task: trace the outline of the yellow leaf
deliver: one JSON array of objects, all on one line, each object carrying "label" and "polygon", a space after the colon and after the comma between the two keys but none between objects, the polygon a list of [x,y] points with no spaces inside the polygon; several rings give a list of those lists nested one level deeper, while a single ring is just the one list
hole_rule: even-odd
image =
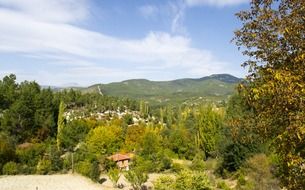
[{"label": "yellow leaf", "polygon": [[296,133],[299,140],[303,140],[302,139],[299,133],[298,132]]}]

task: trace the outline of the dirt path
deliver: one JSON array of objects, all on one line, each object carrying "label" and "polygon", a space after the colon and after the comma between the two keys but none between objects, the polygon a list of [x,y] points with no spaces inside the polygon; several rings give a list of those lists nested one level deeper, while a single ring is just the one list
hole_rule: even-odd
[{"label": "dirt path", "polygon": [[74,175],[69,174],[65,175],[29,175],[7,176],[0,176],[0,190],[101,190],[107,188],[102,188],[101,184],[97,184],[88,179],[84,177],[79,175]]},{"label": "dirt path", "polygon": [[[61,175],[55,174],[57,175],[28,175],[6,176],[0,176],[0,190],[114,190],[118,188],[113,188],[112,183],[106,175],[100,177],[107,179],[103,184],[94,183],[89,179],[77,174],[65,174]],[[119,181],[121,183],[125,186],[122,190],[128,190],[131,188],[129,183],[126,180],[123,175],[122,175]],[[149,181],[145,184],[152,187],[152,181],[158,178],[161,174],[149,174]]]}]

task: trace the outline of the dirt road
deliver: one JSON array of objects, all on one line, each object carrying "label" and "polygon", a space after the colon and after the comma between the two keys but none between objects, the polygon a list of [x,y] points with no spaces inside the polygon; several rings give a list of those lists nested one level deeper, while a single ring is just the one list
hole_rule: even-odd
[{"label": "dirt road", "polygon": [[[61,175],[57,174],[55,175],[28,175],[6,176],[0,176],[0,190],[114,190],[117,188],[113,188],[111,181],[109,180],[107,176],[100,176],[107,180],[102,184],[94,183],[89,179],[77,174],[63,174]],[[149,174],[149,180],[147,183],[148,186],[151,186],[153,181],[161,175],[159,174]],[[125,185],[124,190],[128,190],[131,188],[129,184],[122,175],[119,182]]]}]

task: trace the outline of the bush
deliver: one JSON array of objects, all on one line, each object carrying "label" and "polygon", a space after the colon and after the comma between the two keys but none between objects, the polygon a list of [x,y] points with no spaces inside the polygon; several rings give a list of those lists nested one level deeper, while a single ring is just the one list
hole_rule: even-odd
[{"label": "bush", "polygon": [[221,189],[222,190],[231,190],[231,188],[223,181],[217,183],[217,188]]},{"label": "bush", "polygon": [[4,175],[14,175],[18,174],[18,168],[16,163],[11,161],[9,162],[8,162],[4,165],[2,170]]},{"label": "bush", "polygon": [[234,143],[227,146],[226,147],[223,154],[223,161],[220,167],[220,173],[222,173],[222,170],[226,170],[230,172],[237,171],[242,165],[245,161],[248,156],[249,158],[250,153],[254,152],[255,151],[255,147],[249,147],[241,144],[235,143]]},{"label": "bush", "polygon": [[94,181],[98,181],[99,180],[100,172],[98,162],[94,160],[93,161],[87,160],[83,161],[82,161],[76,164],[76,171],[82,175],[88,177]]},{"label": "bush", "polygon": [[163,171],[171,168],[172,164],[172,160],[168,157],[162,154],[159,156],[161,156],[160,163],[159,168],[160,166],[160,171]]},{"label": "bush", "polygon": [[154,172],[156,169],[156,164],[155,164],[150,160],[148,160],[140,156],[136,156],[133,161],[132,163],[132,167],[137,168],[142,171],[149,173],[150,172]]},{"label": "bush", "polygon": [[129,170],[129,171],[125,173],[125,177],[131,184],[134,190],[139,190],[143,188],[144,183],[148,180],[148,176],[145,172],[138,168],[134,168],[133,170]]},{"label": "bush", "polygon": [[102,156],[99,159],[100,167],[101,165],[101,170],[102,172],[106,172],[112,169],[112,168],[116,168],[117,166],[116,162],[107,158],[108,157]]},{"label": "bush", "polygon": [[205,169],[207,170],[211,170],[215,171],[219,166],[219,160],[217,159],[209,159],[205,161]]},{"label": "bush", "polygon": [[47,174],[52,171],[52,165],[51,160],[48,159],[44,157],[43,159],[39,160],[38,165],[37,163],[37,168],[36,170],[38,174],[45,174],[43,175]]},{"label": "bush", "polygon": [[161,172],[170,169],[172,165],[172,161],[169,157],[165,155],[163,151],[159,151],[159,152],[151,154],[149,157],[139,156],[136,157],[133,163],[135,167],[141,168],[142,171],[149,172]]},{"label": "bush", "polygon": [[117,187],[117,184],[120,177],[120,171],[116,168],[112,169],[110,169],[107,174],[109,178],[112,182],[114,187]]},{"label": "bush", "polygon": [[241,169],[246,175],[246,177],[245,178],[242,174],[238,179],[238,188],[241,189],[256,189],[260,190],[267,189],[271,189],[275,190],[280,189],[278,183],[278,182],[273,176],[270,170],[271,168],[270,162],[265,154],[257,154],[247,160],[245,164]]},{"label": "bush", "polygon": [[183,171],[179,173],[176,177],[177,178],[173,178],[169,176],[162,176],[155,181],[154,184],[154,189],[159,190],[212,190],[212,187],[207,175],[205,173],[201,172],[195,172],[187,170],[183,170]]},{"label": "bush", "polygon": [[247,182],[244,175],[241,173],[238,175],[237,182],[238,186],[244,186],[248,183]]},{"label": "bush", "polygon": [[72,153],[66,153],[65,155],[62,163],[64,172],[66,172],[72,168]]},{"label": "bush", "polygon": [[2,167],[1,166],[4,166],[5,163],[9,161],[11,161],[15,159],[15,146],[12,138],[10,138],[7,134],[1,133],[0,132],[0,171],[2,171]]},{"label": "bush", "polygon": [[179,173],[180,172],[186,168],[181,164],[177,163],[173,163],[172,166],[172,168],[171,168],[173,172]]},{"label": "bush", "polygon": [[22,173],[25,174],[33,174],[36,172],[36,168],[38,163],[40,159],[44,153],[45,149],[45,146],[42,144],[34,144],[26,148],[17,148],[16,153],[19,164],[20,162],[23,166]]},{"label": "bush", "polygon": [[27,174],[25,175],[30,174],[35,174],[36,170],[36,166],[34,167],[29,166],[25,164],[21,164],[20,166],[19,164],[19,169],[18,173],[21,174]]},{"label": "bush", "polygon": [[205,170],[205,164],[204,160],[200,158],[195,156],[195,157],[192,161],[192,163],[190,167],[192,170],[199,170],[197,171]]},{"label": "bush", "polygon": [[168,176],[163,176],[159,177],[153,184],[154,184],[154,189],[157,190],[172,190],[176,187],[174,187],[175,183],[175,181],[172,177]]},{"label": "bush", "polygon": [[210,182],[206,174],[202,172],[193,172],[185,170],[186,171],[183,171],[177,176],[175,186],[175,190],[189,190],[187,189],[196,190],[212,190]]},{"label": "bush", "polygon": [[50,145],[49,148],[48,153],[49,151],[49,158],[51,162],[51,170],[54,171],[59,171],[63,169],[63,161],[60,157],[61,153],[58,150],[55,145]]}]

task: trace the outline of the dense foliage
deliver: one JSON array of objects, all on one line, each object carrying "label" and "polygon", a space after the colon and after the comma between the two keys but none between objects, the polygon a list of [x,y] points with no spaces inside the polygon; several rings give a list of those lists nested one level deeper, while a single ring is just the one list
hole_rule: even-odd
[{"label": "dense foliage", "polygon": [[155,181],[155,189],[158,190],[190,190],[188,189],[197,190],[211,190],[212,188],[211,183],[209,180],[207,175],[203,172],[193,172],[186,170],[182,170],[175,178],[168,176],[162,176]]},{"label": "dense foliage", "polygon": [[[84,94],[74,90],[54,92],[50,89],[43,89],[34,82],[23,82],[18,84],[14,75],[10,75],[2,80],[0,84],[12,86],[0,96],[7,97],[2,100],[0,120],[0,165],[1,173],[10,175],[21,174],[50,174],[58,172],[64,173],[71,171],[89,177],[94,181],[100,182],[100,173],[108,174],[115,187],[121,187],[118,181],[123,174],[117,167],[116,163],[110,160],[109,156],[117,153],[128,154],[132,157],[129,171],[124,173],[125,178],[130,182],[134,189],[143,189],[150,173],[171,173],[175,178],[161,178],[156,184],[156,189],[212,189],[217,186],[227,188],[226,183],[222,182],[217,185],[207,174],[212,175],[216,171],[226,178],[229,171],[239,173],[247,163],[257,164],[248,160],[254,155],[263,151],[262,147],[266,146],[265,142],[259,139],[258,131],[252,129],[257,124],[253,118],[254,112],[252,108],[248,106],[244,97],[239,95],[231,97],[226,108],[216,106],[212,104],[202,105],[187,105],[175,106],[169,105],[152,109],[146,101],[138,102],[122,98],[107,97],[100,94]],[[258,171],[269,176],[273,174],[268,170],[274,165],[270,164]],[[257,184],[257,181],[249,180],[249,184]],[[251,176],[256,177],[255,172],[251,172]],[[168,187],[161,184],[167,184],[171,183]]]},{"label": "dense foliage", "polygon": [[249,74],[245,82],[239,88],[240,94],[244,97],[247,104],[253,111],[255,115],[256,125],[253,129],[257,130],[257,134],[265,140],[271,141],[274,148],[280,159],[280,168],[278,173],[281,179],[282,184],[288,189],[303,189],[305,185],[305,148],[305,132],[304,121],[305,115],[304,104],[305,90],[304,92],[305,80],[305,21],[304,17],[305,13],[305,1],[295,0],[252,0],[251,6],[250,10],[240,12],[238,16],[242,23],[242,28],[235,32],[235,41],[238,46],[243,49],[243,53],[250,58],[243,65],[249,68]]}]

